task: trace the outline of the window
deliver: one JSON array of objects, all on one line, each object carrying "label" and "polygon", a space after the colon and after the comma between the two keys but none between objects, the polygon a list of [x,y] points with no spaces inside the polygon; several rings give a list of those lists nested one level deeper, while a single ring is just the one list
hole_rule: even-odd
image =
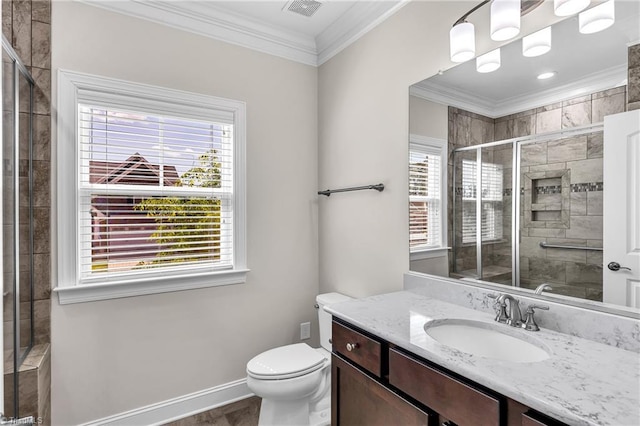
[{"label": "window", "polygon": [[410,249],[412,253],[434,249],[442,249],[446,244],[444,221],[446,208],[443,185],[446,180],[446,166],[444,152],[446,145],[445,141],[412,135],[410,140],[409,161],[409,225]]},{"label": "window", "polygon": [[244,282],[246,274],[244,200],[244,135],[245,105],[240,102],[62,71],[60,71],[58,157],[59,229],[72,230],[58,235],[59,278],[58,289],[61,303],[66,303]]},{"label": "window", "polygon": [[[482,162],[482,171],[481,221],[482,231],[482,242],[502,240],[503,235],[503,166],[499,164],[488,163]],[[476,161],[468,160],[462,160],[462,186],[463,216],[462,243],[476,243],[476,212],[477,188]]]}]

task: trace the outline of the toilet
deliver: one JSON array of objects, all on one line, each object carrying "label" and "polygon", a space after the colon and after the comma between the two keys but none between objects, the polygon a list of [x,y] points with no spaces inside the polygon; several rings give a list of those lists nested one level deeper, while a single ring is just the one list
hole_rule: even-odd
[{"label": "toilet", "polygon": [[323,306],[353,299],[338,293],[327,293],[316,296],[320,333],[321,348],[314,348],[304,343],[292,344],[268,350],[252,358],[247,364],[247,384],[250,390],[262,399],[258,426],[276,425],[281,426],[298,426],[302,425],[319,426],[329,425],[331,421],[331,342],[331,315],[323,310]]}]

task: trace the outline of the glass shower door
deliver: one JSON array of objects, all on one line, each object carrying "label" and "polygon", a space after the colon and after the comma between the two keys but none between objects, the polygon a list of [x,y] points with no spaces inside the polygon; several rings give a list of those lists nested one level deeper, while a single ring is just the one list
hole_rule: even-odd
[{"label": "glass shower door", "polygon": [[477,279],[508,285],[514,285],[513,266],[513,223],[512,218],[514,143],[503,143],[477,148],[464,148],[454,152],[454,231],[452,276]]},{"label": "glass shower door", "polygon": [[31,273],[33,269],[32,150],[33,80],[3,35],[3,44],[1,76],[2,110],[2,164],[1,198],[2,224],[1,243],[2,305],[3,329],[1,345],[3,349],[2,377],[0,384],[0,421],[33,424],[33,417],[19,418],[19,368],[32,346],[33,336],[33,283]]},{"label": "glass shower door", "polygon": [[4,406],[3,414],[9,417],[13,415],[13,409],[16,405],[17,391],[17,375],[12,374],[16,369],[15,338],[17,325],[15,319],[15,285],[17,277],[15,244],[17,239],[15,209],[16,205],[15,188],[15,140],[14,123],[16,116],[16,104],[14,95],[15,69],[13,60],[3,49],[2,64],[2,278],[3,332],[3,359],[4,393],[2,402]]},{"label": "glass shower door", "polygon": [[452,277],[479,279],[476,228],[476,200],[477,194],[475,165],[477,161],[477,149],[454,152],[454,192],[453,197],[454,201],[452,210],[454,215],[453,222],[454,229],[453,236]]},{"label": "glass shower door", "polygon": [[513,144],[509,143],[482,148],[482,175],[481,214],[482,280],[511,286],[513,282],[512,266],[512,225],[511,214],[512,208]]}]

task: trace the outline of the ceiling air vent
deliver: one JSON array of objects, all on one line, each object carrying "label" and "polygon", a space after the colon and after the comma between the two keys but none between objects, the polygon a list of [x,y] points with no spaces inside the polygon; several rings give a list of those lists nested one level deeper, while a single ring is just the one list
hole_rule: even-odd
[{"label": "ceiling air vent", "polygon": [[285,5],[284,10],[301,15],[308,17],[312,16],[319,8],[322,4],[321,2],[314,0],[292,0]]}]

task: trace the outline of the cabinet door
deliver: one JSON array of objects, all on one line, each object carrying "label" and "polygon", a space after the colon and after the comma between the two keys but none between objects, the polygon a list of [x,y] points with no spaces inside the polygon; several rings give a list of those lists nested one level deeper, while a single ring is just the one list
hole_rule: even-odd
[{"label": "cabinet door", "polygon": [[562,423],[543,415],[532,410],[530,410],[527,412],[522,414],[522,426],[567,426]]},{"label": "cabinet door", "polygon": [[430,415],[416,407],[384,387],[361,371],[334,355],[332,359],[332,426],[344,426],[361,425],[365,426],[412,425],[430,425]]}]

